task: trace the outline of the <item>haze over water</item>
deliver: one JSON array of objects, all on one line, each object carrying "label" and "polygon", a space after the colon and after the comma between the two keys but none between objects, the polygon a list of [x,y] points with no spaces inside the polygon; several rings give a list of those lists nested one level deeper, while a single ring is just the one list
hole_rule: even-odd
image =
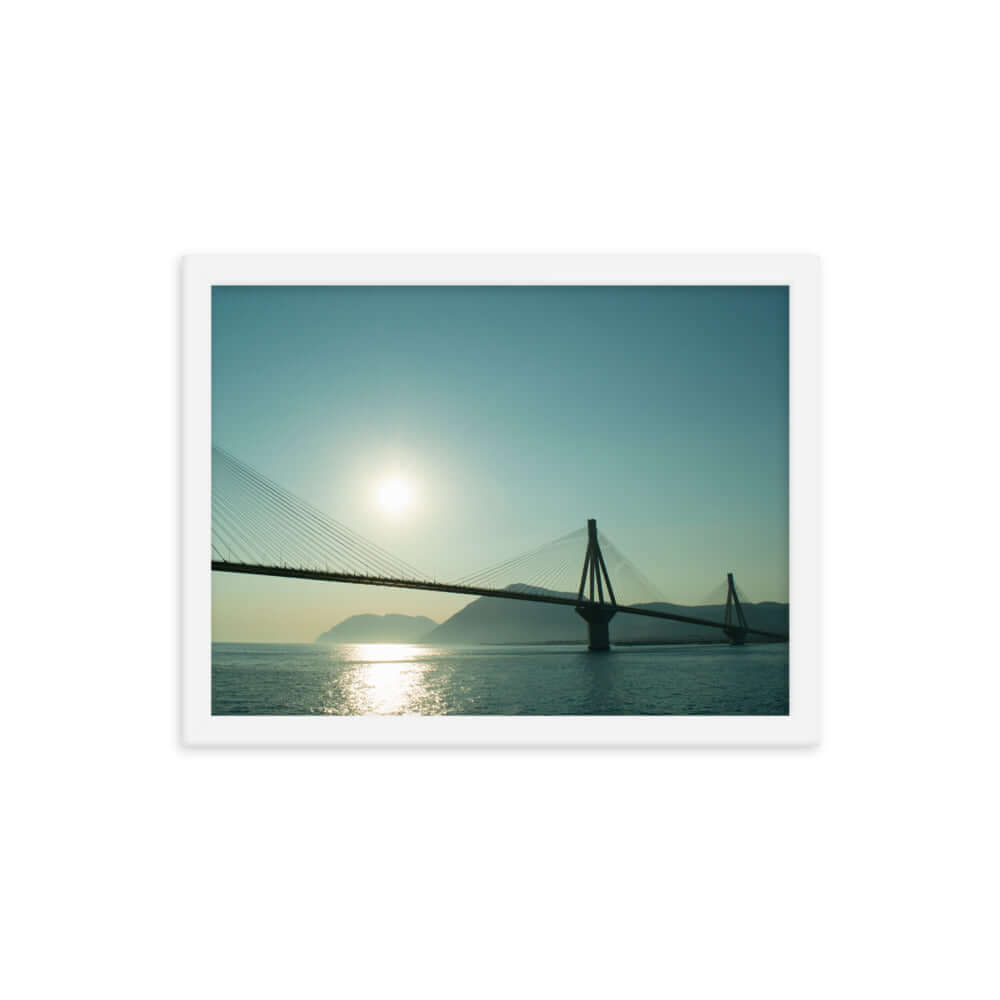
[{"label": "haze over water", "polygon": [[589,653],[585,646],[474,646],[446,648],[400,644],[362,644],[354,645],[213,643],[212,710],[215,715],[672,715],[782,715],[788,713],[788,644],[620,647],[606,653]]}]

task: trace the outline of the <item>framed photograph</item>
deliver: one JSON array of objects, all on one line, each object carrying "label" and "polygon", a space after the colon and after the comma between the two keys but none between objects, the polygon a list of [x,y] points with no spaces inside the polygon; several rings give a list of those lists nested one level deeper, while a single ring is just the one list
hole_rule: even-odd
[{"label": "framed photograph", "polygon": [[194,255],[182,260],[183,331],[182,628],[182,741],[196,746],[804,746],[819,740],[819,385],[818,260],[804,255]]}]

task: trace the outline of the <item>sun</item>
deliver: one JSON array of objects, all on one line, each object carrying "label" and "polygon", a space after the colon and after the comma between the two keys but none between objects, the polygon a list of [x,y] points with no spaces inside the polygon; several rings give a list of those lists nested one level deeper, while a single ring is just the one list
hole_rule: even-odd
[{"label": "sun", "polygon": [[388,513],[399,514],[409,506],[412,498],[412,490],[406,482],[399,478],[392,478],[384,481],[379,485],[377,493],[379,506]]}]

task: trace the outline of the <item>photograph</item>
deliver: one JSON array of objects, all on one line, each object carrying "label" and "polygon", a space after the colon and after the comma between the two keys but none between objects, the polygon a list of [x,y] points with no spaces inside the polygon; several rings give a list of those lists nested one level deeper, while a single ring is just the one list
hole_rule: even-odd
[{"label": "photograph", "polygon": [[211,290],[211,716],[789,716],[789,374],[789,284],[553,284],[212,284]]},{"label": "photograph", "polygon": [[996,4],[810,3],[315,3],[57,3],[5,7],[4,363],[5,669],[1,995],[17,1000],[651,1000],[1000,1000],[997,727],[1000,681],[990,616],[964,613],[993,594],[1000,551],[997,511],[1000,225]]}]

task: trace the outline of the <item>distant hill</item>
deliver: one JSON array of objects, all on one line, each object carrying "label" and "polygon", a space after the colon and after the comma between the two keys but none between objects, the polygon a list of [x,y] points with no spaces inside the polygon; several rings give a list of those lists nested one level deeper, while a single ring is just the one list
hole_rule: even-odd
[{"label": "distant hill", "polygon": [[[432,645],[497,643],[582,642],[586,640],[586,624],[571,607],[491,598],[478,598],[423,637],[422,641]],[[611,642],[713,640],[723,638],[718,629],[619,613],[611,620]],[[762,602],[743,605],[749,626],[788,634],[788,604]],[[646,609],[722,621],[725,613],[724,605],[685,606],[664,603],[637,605]],[[577,595],[533,589],[541,593],[571,598]],[[521,585],[513,585],[510,589],[526,589]]]},{"label": "distant hill", "polygon": [[318,637],[315,642],[343,643],[358,642],[413,642],[424,639],[437,624],[430,618],[422,616],[360,614],[346,619]]}]

